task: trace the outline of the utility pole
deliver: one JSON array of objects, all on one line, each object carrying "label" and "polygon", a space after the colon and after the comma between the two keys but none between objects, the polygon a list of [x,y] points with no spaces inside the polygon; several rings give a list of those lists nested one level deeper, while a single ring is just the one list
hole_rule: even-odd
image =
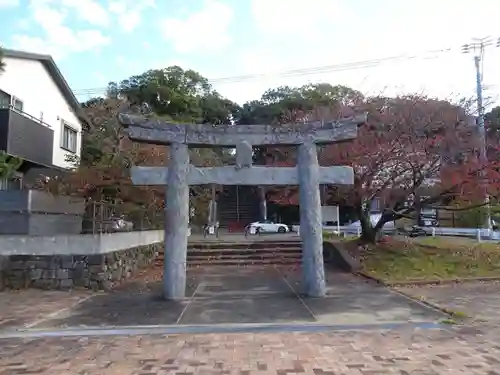
[{"label": "utility pole", "polygon": [[[488,38],[474,39],[472,43],[463,45],[462,48],[462,52],[465,53],[473,52],[476,72],[476,84],[477,106],[478,115],[477,120],[478,129],[480,144],[480,156],[481,164],[484,168],[487,164],[486,135],[484,117],[485,117],[483,99],[483,79],[482,64],[484,60],[484,53],[486,47],[493,45],[491,38],[487,37]],[[488,230],[492,230],[491,215],[491,211],[489,197],[487,190],[486,172],[483,169],[482,173],[483,177],[484,194],[485,193],[484,201],[486,209],[486,221],[485,226]],[[496,43],[496,47],[500,47],[500,37]]]}]

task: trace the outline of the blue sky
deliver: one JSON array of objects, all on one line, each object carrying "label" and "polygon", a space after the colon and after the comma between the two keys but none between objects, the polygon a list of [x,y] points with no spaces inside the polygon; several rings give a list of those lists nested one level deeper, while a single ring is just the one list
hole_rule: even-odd
[{"label": "blue sky", "polygon": [[[321,81],[346,84],[370,93],[423,92],[433,96],[449,97],[472,96],[474,88],[473,56],[460,54],[460,46],[475,37],[490,36],[494,39],[500,37],[500,27],[496,27],[500,4],[490,0],[420,0],[416,1],[379,0],[249,0],[0,0],[0,44],[9,48],[52,54],[70,85],[83,100],[88,94],[100,94],[108,81],[120,80],[150,68],[160,68],[175,64],[196,70],[210,79],[260,73],[269,74],[258,79],[239,80],[223,83],[215,81],[214,87],[224,95],[239,102],[259,97],[266,88],[283,84],[297,85]],[[388,61],[368,68],[329,70],[322,73],[285,77],[275,73],[289,70],[339,64],[382,58],[395,55],[416,56],[419,58]],[[485,84],[488,95],[496,98],[500,92],[500,49],[491,47],[485,55]],[[474,26],[476,9],[481,9],[482,22],[479,28]],[[448,52],[428,52],[449,48]]]}]

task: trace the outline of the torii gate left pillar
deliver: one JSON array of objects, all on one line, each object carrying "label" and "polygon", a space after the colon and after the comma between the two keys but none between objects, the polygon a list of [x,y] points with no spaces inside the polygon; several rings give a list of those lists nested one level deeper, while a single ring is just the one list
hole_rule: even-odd
[{"label": "torii gate left pillar", "polygon": [[[240,185],[300,185],[300,231],[302,239],[303,280],[306,294],[313,297],[322,297],[326,293],[323,263],[321,213],[319,190],[319,183],[342,184],[353,184],[353,169],[349,167],[320,167],[318,163],[316,144],[332,143],[352,139],[357,136],[357,126],[365,121],[366,116],[347,119],[340,122],[302,124],[295,128],[260,125],[247,125],[214,127],[209,125],[175,124],[148,120],[144,118],[121,114],[118,118],[122,124],[129,127],[128,131],[130,139],[142,142],[170,145],[170,168],[158,167],[133,167],[132,172],[133,183],[137,185],[169,185],[166,200],[166,220],[163,291],[165,299],[178,300],[185,298],[189,211],[189,185],[215,184]],[[298,146],[298,167],[251,167],[251,146],[267,146],[294,145]],[[197,168],[189,164],[189,145],[205,147],[237,147],[237,166]]]}]

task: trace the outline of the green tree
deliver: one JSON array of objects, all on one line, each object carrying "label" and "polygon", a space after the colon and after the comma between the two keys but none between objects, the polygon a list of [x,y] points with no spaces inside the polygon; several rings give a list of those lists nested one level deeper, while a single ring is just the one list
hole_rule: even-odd
[{"label": "green tree", "polygon": [[4,56],[3,50],[0,46],[0,73],[3,73],[5,71],[5,67]]},{"label": "green tree", "polygon": [[134,106],[146,106],[157,116],[181,122],[190,122],[222,124],[228,124],[232,118],[238,116],[239,106],[229,100],[224,98],[212,88],[207,79],[193,70],[185,70],[178,66],[171,66],[164,69],[149,70],[139,75],[133,76],[118,83],[111,82],[108,86],[108,94],[114,97],[123,96]]},{"label": "green tree", "polygon": [[320,108],[327,108],[331,109],[344,106],[351,106],[358,105],[363,98],[362,93],[358,91],[348,87],[340,85],[333,85],[326,83],[321,83],[317,84],[309,84],[299,87],[281,86],[277,88],[267,90],[262,96],[260,100],[251,101],[245,104],[241,110],[241,118],[240,123],[248,124],[251,123],[275,123],[291,122],[303,120],[305,114],[309,114],[314,110]]},{"label": "green tree", "polygon": [[500,106],[492,108],[485,116],[485,125],[487,132],[487,136],[492,140],[498,141],[500,138]]},{"label": "green tree", "polygon": [[23,160],[19,158],[15,157],[9,155],[3,151],[0,151],[0,180],[6,180],[10,179],[14,177],[17,170],[22,166]]}]

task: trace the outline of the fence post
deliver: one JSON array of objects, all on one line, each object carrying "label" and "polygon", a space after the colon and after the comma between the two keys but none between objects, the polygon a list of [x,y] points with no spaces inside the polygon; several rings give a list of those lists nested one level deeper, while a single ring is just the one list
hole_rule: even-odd
[{"label": "fence post", "polygon": [[432,229],[432,237],[435,237],[436,233],[436,230],[434,226]]},{"label": "fence post", "polygon": [[477,230],[477,241],[480,242],[481,242],[481,230],[479,227]]}]

